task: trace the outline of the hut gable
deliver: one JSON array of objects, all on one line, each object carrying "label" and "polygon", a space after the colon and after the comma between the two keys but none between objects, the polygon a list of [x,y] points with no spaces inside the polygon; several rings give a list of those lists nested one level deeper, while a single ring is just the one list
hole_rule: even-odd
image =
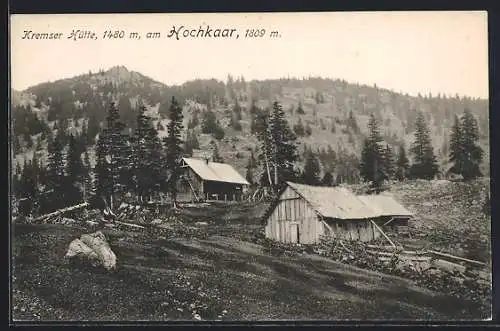
[{"label": "hut gable", "polygon": [[213,162],[206,160],[191,158],[183,158],[184,163],[189,167],[202,179],[206,181],[211,181],[231,183],[236,184],[249,185],[248,181],[243,177],[229,164]]},{"label": "hut gable", "polygon": [[270,207],[265,217],[266,223],[265,232],[267,238],[271,238],[278,241],[290,243],[312,243],[317,241],[323,229],[316,211],[312,208],[311,204],[302,197],[288,185],[282,191],[279,197]]}]

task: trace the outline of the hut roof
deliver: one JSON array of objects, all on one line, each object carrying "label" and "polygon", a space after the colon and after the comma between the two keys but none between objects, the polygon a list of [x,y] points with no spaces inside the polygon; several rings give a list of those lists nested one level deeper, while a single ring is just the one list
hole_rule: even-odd
[{"label": "hut roof", "polygon": [[210,181],[214,181],[231,183],[238,184],[249,185],[248,181],[243,177],[229,164],[213,162],[199,159],[191,158],[183,158],[183,161],[199,176],[204,180]]},{"label": "hut roof", "polygon": [[287,182],[287,185],[308,202],[317,213],[326,218],[349,219],[367,219],[372,217],[376,217],[375,212],[362,201],[353,193],[346,188],[336,187],[321,187]]},{"label": "hut roof", "polygon": [[379,216],[412,216],[413,214],[400,204],[394,199],[390,196],[386,195],[363,195],[358,197],[362,201],[369,207]]},{"label": "hut roof", "polygon": [[[367,219],[383,216],[412,216],[413,214],[401,205],[389,195],[370,195],[358,196],[346,188],[340,187],[325,187],[305,185],[291,182],[287,182],[287,186],[294,190],[297,194],[307,201],[316,212],[323,217],[348,220],[349,219]],[[274,203],[270,205],[264,216],[265,219],[275,207],[279,200],[278,198]]]}]

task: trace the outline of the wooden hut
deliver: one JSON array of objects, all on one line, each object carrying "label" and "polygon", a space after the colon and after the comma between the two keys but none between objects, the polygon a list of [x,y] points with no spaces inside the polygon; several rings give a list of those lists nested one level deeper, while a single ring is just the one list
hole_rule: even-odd
[{"label": "wooden hut", "polygon": [[278,197],[266,212],[263,219],[265,223],[265,234],[267,238],[288,243],[299,243],[310,244],[318,242],[321,236],[331,236],[341,239],[362,241],[367,242],[378,238],[384,234],[382,228],[377,224],[381,217],[391,217],[390,212],[381,206],[373,209],[373,202],[366,203],[366,199],[361,199],[346,188],[336,187],[318,187],[288,182]]},{"label": "wooden hut", "polygon": [[196,201],[211,200],[234,201],[240,201],[245,188],[249,185],[248,181],[243,177],[229,164],[214,162],[210,161],[209,158],[202,159],[190,158],[182,158],[182,172],[177,200],[182,201]]}]

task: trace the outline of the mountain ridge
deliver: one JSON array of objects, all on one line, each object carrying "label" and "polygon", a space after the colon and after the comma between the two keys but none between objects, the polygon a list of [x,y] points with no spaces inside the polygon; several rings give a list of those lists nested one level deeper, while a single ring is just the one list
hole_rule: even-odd
[{"label": "mountain ridge", "polygon": [[[283,105],[288,123],[292,128],[300,122],[310,128],[311,134],[298,137],[300,153],[307,145],[321,150],[331,146],[335,151],[359,156],[362,139],[365,135],[369,115],[374,113],[379,120],[384,139],[393,146],[403,144],[408,148],[411,142],[416,111],[421,111],[425,114],[432,136],[433,145],[443,168],[447,160],[446,145],[454,115],[459,115],[468,107],[477,118],[481,133],[481,144],[487,155],[484,168],[488,169],[489,147],[488,100],[467,97],[427,96],[412,96],[373,86],[350,83],[344,80],[313,77],[303,79],[287,78],[245,81],[243,77],[233,77],[229,75],[226,82],[215,79],[194,79],[179,85],[167,85],[119,64],[105,71],[92,72],[50,82],[40,83],[14,94],[33,110],[42,110],[36,115],[53,127],[55,118],[65,117],[85,123],[92,116],[96,116],[100,122],[104,120],[107,104],[111,101],[126,103],[130,101],[130,110],[122,114],[128,124],[133,124],[135,103],[139,97],[147,106],[156,126],[166,127],[167,120],[163,118],[170,99],[173,95],[183,103],[184,123],[185,129],[196,112],[199,116],[209,107],[215,114],[217,120],[224,129],[225,137],[219,140],[208,134],[203,134],[199,127],[194,128],[202,149],[210,148],[215,143],[224,158],[235,166],[240,173],[244,172],[250,152],[256,151],[258,143],[251,131],[251,119],[250,110],[253,99],[261,108],[269,107],[275,99]],[[237,103],[241,107],[240,130],[235,130],[230,124]],[[351,112],[359,128],[359,132],[355,132],[346,124]],[[14,109],[18,105],[12,97],[11,102]],[[298,112],[299,104],[305,113]],[[166,134],[165,130],[160,130],[160,136]]]}]

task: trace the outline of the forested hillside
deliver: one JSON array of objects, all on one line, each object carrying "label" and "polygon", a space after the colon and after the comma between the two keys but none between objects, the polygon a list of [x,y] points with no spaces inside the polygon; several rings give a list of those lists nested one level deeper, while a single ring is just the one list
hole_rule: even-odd
[{"label": "forested hillside", "polygon": [[36,182],[41,183],[48,178],[49,151],[55,139],[59,142],[61,149],[61,163],[66,162],[68,152],[80,156],[83,166],[91,173],[96,164],[95,152],[97,139],[104,126],[111,101],[116,103],[120,119],[125,124],[123,132],[132,136],[137,127],[140,103],[145,106],[145,115],[151,119],[160,139],[166,136],[172,97],[182,106],[184,154],[191,155],[193,150],[212,151],[218,160],[228,162],[253,182],[262,182],[266,171],[262,157],[262,142],[259,138],[259,114],[274,109],[273,101],[277,101],[283,112],[282,119],[296,138],[297,154],[295,165],[299,173],[309,166],[317,176],[331,183],[358,182],[362,180],[360,163],[365,139],[370,136],[369,123],[373,118],[377,121],[380,139],[388,145],[395,159],[398,150],[405,149],[410,163],[412,162],[411,147],[419,121],[425,123],[438,167],[438,176],[443,176],[450,167],[450,136],[456,115],[461,117],[466,109],[476,121],[478,132],[478,142],[485,154],[479,169],[483,175],[489,175],[489,141],[488,100],[444,95],[411,96],[377,87],[349,83],[340,79],[306,78],[288,78],[259,81],[247,81],[242,77],[228,77],[226,82],[211,80],[193,80],[178,86],[168,86],[119,65],[106,71],[86,73],[72,78],[39,84],[24,91],[12,91],[12,130],[13,168],[19,181],[24,168],[38,173]]}]

